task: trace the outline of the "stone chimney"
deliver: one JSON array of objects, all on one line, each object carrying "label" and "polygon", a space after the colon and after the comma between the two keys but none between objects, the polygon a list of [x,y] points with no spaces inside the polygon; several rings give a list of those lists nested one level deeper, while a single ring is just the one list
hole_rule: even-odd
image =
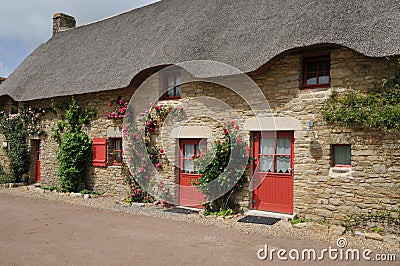
[{"label": "stone chimney", "polygon": [[53,35],[59,32],[61,32],[76,27],[76,22],[74,17],[61,13],[57,13],[53,15]]}]

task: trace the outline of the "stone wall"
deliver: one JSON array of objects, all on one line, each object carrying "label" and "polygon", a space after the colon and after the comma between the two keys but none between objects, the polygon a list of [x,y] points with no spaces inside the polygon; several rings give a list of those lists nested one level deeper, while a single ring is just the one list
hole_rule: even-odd
[{"label": "stone wall", "polygon": [[[345,216],[361,212],[380,211],[392,208],[399,202],[400,172],[399,136],[387,134],[383,135],[378,132],[362,132],[332,127],[324,122],[320,113],[322,106],[333,90],[345,90],[349,88],[367,90],[380,83],[381,79],[393,77],[396,72],[396,58],[369,58],[345,48],[331,50],[331,88],[325,89],[301,90],[302,53],[290,53],[275,60],[269,67],[249,74],[265,95],[274,117],[289,118],[299,122],[300,128],[293,129],[295,138],[294,173],[294,212],[300,215],[315,218],[341,219]],[[237,118],[233,112],[223,112],[219,115],[221,119],[214,120],[200,115],[206,114],[209,108],[195,101],[195,97],[207,96],[224,101],[241,116],[247,118],[251,116],[250,107],[239,95],[222,86],[204,82],[192,82],[182,87],[182,99],[173,103],[185,106],[186,116],[198,117],[181,126],[209,126],[217,139],[224,124]],[[97,116],[86,129],[91,138],[107,137],[107,128],[122,128],[122,120],[106,119],[105,114],[111,109],[106,104],[119,95],[128,100],[134,91],[133,86],[120,90],[74,96],[79,103],[97,109]],[[89,187],[99,192],[122,196],[127,192],[120,166],[110,166],[104,167],[92,167],[87,183]],[[48,135],[42,139],[41,153],[42,157],[42,185],[57,185],[56,168],[56,151],[58,146],[51,137],[51,129],[61,117],[48,113],[43,121],[43,125]],[[331,166],[331,148],[332,144],[352,144],[352,167],[344,169]],[[177,172],[173,164],[166,163],[163,170],[171,185],[177,182]],[[243,209],[251,209],[251,194],[245,188],[237,200]],[[50,100],[39,100],[30,103],[40,106],[50,106]],[[251,139],[251,132],[242,129],[243,140],[249,143]],[[154,139],[155,143],[160,143],[163,137],[160,132],[156,132]],[[315,123],[310,131],[305,130],[310,119]],[[67,97],[51,99],[54,102],[65,102]],[[174,161],[176,152],[170,152],[168,160]],[[164,132],[171,132],[176,125],[170,125]],[[171,151],[176,150],[177,141],[174,146],[170,146]]]}]

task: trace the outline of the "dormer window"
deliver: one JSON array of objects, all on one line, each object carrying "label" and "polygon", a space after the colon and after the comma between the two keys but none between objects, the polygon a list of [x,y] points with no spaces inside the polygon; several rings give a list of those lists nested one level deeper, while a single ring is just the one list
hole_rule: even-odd
[{"label": "dormer window", "polygon": [[320,55],[322,56],[305,57],[303,61],[303,89],[321,88],[325,88],[330,87],[330,55]]},{"label": "dormer window", "polygon": [[163,99],[167,100],[176,99],[180,99],[181,97],[181,82],[180,73],[178,72],[168,72],[163,75],[162,80],[162,88],[164,93],[163,95]]}]

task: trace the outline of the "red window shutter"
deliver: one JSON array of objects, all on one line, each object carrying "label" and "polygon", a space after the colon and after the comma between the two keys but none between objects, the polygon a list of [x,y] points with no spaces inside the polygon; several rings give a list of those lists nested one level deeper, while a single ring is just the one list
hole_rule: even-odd
[{"label": "red window shutter", "polygon": [[105,138],[95,138],[94,137],[92,146],[93,148],[93,166],[103,166],[103,167],[107,166],[107,139]]}]

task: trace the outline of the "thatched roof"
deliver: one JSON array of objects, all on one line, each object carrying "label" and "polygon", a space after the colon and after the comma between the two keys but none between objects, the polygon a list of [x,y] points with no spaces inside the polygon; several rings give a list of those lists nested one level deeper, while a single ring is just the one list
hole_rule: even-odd
[{"label": "thatched roof", "polygon": [[7,94],[20,101],[109,90],[128,86],[133,78],[140,72],[151,67],[198,59],[219,61],[233,66],[245,72],[250,72],[257,69],[279,54],[290,49],[323,43],[331,43],[348,47],[368,56],[377,57],[400,54],[400,2],[396,0],[355,0],[351,1],[331,0],[253,0],[249,1],[229,0],[164,0],[154,4],[124,13],[111,18],[56,34],[49,40],[37,48],[9,77],[0,87],[0,95]]}]

